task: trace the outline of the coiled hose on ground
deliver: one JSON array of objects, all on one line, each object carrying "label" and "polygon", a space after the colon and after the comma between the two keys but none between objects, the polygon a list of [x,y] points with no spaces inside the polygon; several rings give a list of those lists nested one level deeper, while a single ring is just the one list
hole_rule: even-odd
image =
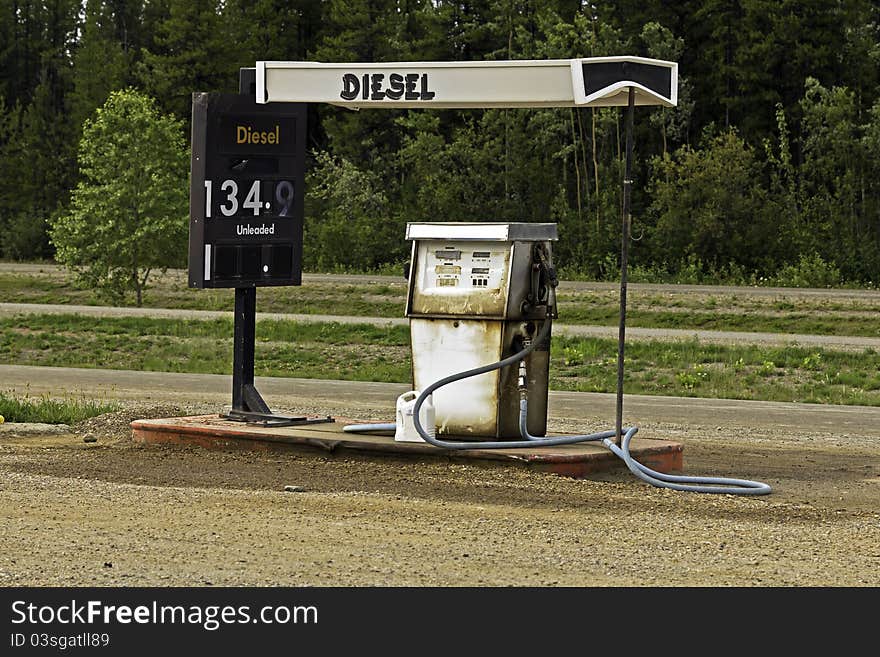
[{"label": "coiled hose on ground", "polygon": [[[536,437],[529,434],[526,427],[527,401],[523,398],[520,403],[520,432],[524,440],[515,441],[445,441],[429,435],[420,422],[420,409],[427,398],[438,388],[463,379],[476,376],[520,362],[548,337],[552,322],[547,319],[533,340],[518,352],[500,361],[448,376],[431,384],[420,393],[413,406],[414,427],[424,441],[440,448],[457,450],[478,449],[505,449],[542,446],[553,446],[592,441],[599,441],[624,461],[630,471],[639,478],[654,486],[689,492],[743,495],[765,495],[771,492],[771,487],[765,483],[743,479],[670,475],[655,471],[636,461],[630,454],[629,445],[638,428],[630,427],[622,431],[621,445],[617,445],[612,440],[617,432],[613,430],[581,435],[549,437]],[[396,424],[359,424],[344,426],[344,432],[394,431]]]}]

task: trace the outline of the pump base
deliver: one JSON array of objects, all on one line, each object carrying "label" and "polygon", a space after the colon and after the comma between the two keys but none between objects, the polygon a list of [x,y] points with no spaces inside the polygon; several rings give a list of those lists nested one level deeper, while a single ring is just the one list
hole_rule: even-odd
[{"label": "pump base", "polygon": [[[448,450],[424,443],[394,441],[394,436],[344,433],[343,426],[361,421],[339,419],[335,422],[284,427],[265,427],[226,420],[217,414],[173,418],[137,420],[131,423],[135,443],[192,446],[216,449],[285,450],[317,450],[348,455],[354,454],[407,456],[422,459],[460,460],[477,464],[500,464],[517,465],[574,478],[586,478],[589,474],[625,468],[623,461],[599,443],[591,443],[522,449],[462,450]],[[631,441],[631,454],[636,460],[650,468],[663,473],[683,470],[683,446],[679,443],[664,440],[637,438]]]}]

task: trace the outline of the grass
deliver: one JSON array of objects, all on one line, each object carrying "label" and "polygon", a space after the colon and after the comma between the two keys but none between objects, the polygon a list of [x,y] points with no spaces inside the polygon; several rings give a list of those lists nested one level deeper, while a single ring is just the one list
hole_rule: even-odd
[{"label": "grass", "polygon": [[[790,346],[772,347],[720,345],[688,340],[672,342],[636,342],[627,345],[625,363],[625,391],[636,394],[833,404],[880,406],[880,354],[871,348],[858,352],[847,352]],[[616,345],[612,340],[555,338],[552,346],[551,387],[564,390],[610,392],[616,389]]]},{"label": "grass", "polygon": [[[871,349],[849,352],[797,347],[729,346],[689,340],[633,342],[627,345],[625,389],[630,394],[664,395],[880,406],[880,354]],[[135,318],[89,318],[73,315],[29,315],[0,319],[0,363],[224,374],[231,373],[232,321]],[[257,323],[256,368],[257,375],[406,383],[410,381],[409,331],[406,326],[386,327],[332,323],[320,324],[267,320]],[[616,383],[616,340],[556,337],[551,345],[551,389],[613,393]]]},{"label": "grass", "polygon": [[[396,285],[313,283],[301,286],[261,287],[258,296],[258,311],[265,312],[399,317],[403,315],[406,292],[406,282],[401,276],[401,282]],[[0,302],[85,305],[109,305],[109,301],[88,290],[76,287],[69,276],[52,269],[42,273],[0,272]],[[191,290],[181,272],[169,272],[166,276],[157,278],[144,294],[145,307],[232,311],[234,303],[234,293],[228,289]]]},{"label": "grass", "polygon": [[[749,296],[732,292],[728,294],[686,292],[662,294],[636,291],[628,293],[627,326],[648,328],[669,328],[849,336],[880,337],[880,298],[867,300],[802,297]],[[618,292],[591,292],[559,290],[559,316],[566,324],[617,325],[619,317]]]},{"label": "grass", "polygon": [[[750,314],[715,311],[673,311],[641,308],[627,308],[627,325],[635,327],[778,333],[874,337],[880,337],[880,323],[876,317],[826,314],[820,315],[808,312],[795,312],[783,314],[756,313]],[[605,326],[616,326],[619,319],[619,309],[615,306],[584,307],[560,302],[560,317],[564,317],[565,324],[581,324]]]},{"label": "grass", "polygon": [[33,398],[27,395],[22,399],[9,393],[0,392],[0,413],[7,422],[29,422],[53,424],[74,424],[94,416],[114,411],[120,409],[119,404],[98,402],[84,399],[68,398],[58,400],[47,397]]},{"label": "grass", "polygon": [[[660,294],[634,288],[629,291],[627,324],[631,327],[692,329],[880,337],[880,299],[836,299],[788,296],[750,296],[741,292],[728,294],[684,292]],[[258,295],[258,311],[263,312],[392,317],[403,317],[407,284],[402,277],[398,281],[367,283],[341,283],[337,281],[308,281],[306,285],[295,287],[261,288]],[[64,271],[53,266],[39,272],[0,272],[0,302],[44,303],[97,305],[103,302],[92,291],[78,289]],[[232,311],[234,296],[231,290],[188,290],[183,272],[173,271],[157,279],[144,298],[147,307]],[[558,293],[560,318],[564,323],[616,326],[618,321],[618,293],[614,291],[584,291],[567,289],[563,286]]]},{"label": "grass", "polygon": [[[23,317],[0,319],[0,362],[12,364],[225,374],[231,371],[233,325],[231,320],[181,320],[138,318],[104,318],[99,320],[76,315],[28,315]],[[298,323],[286,321],[265,320],[258,324],[255,351],[259,375],[375,381],[406,381],[409,377],[407,327],[380,327],[331,323]]]}]

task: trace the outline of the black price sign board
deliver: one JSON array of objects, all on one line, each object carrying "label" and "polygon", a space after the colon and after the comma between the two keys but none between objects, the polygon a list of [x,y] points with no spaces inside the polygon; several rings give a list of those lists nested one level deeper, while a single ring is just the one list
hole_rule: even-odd
[{"label": "black price sign board", "polygon": [[258,104],[248,95],[194,93],[192,109],[192,141],[189,252],[189,286],[196,288],[236,288],[301,284],[306,107],[303,103]]}]

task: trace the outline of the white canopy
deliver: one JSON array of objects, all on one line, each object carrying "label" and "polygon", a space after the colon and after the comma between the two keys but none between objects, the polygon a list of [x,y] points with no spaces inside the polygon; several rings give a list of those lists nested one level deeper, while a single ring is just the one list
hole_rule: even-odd
[{"label": "white canopy", "polygon": [[335,63],[263,61],[256,62],[256,103],[289,102],[326,103],[354,108],[384,107],[395,108],[488,108],[618,106],[627,105],[629,87],[635,90],[635,105],[676,106],[678,65],[674,62],[635,57],[623,56],[552,60],[526,60],[462,62]]}]

